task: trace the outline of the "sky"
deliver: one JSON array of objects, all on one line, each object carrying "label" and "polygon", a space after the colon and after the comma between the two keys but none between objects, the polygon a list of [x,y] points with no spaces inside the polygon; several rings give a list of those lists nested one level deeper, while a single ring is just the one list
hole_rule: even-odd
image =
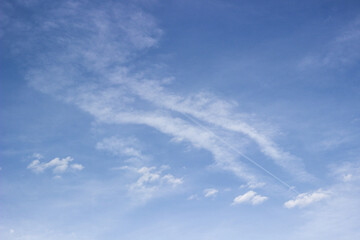
[{"label": "sky", "polygon": [[4,240],[132,240],[155,239],[193,240],[238,239],[295,240],[308,239],[347,240],[360,239],[360,2],[355,0],[272,0],[241,1],[219,0],[140,0],[126,1],[104,0],[2,0],[0,6],[0,238]]}]

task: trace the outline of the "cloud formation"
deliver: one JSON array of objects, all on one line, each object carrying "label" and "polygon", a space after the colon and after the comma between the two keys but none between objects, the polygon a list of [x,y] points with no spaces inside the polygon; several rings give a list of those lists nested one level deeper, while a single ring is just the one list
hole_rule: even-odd
[{"label": "cloud formation", "polygon": [[299,194],[294,200],[290,200],[284,203],[284,205],[286,208],[290,208],[299,207],[301,208],[309,205],[313,203],[318,202],[327,198],[330,196],[330,192],[322,190],[323,189],[318,189],[317,191]]},{"label": "cloud formation", "polygon": [[257,205],[262,203],[268,199],[268,197],[264,196],[262,196],[251,190],[242,195],[240,195],[235,198],[234,199],[232,205],[242,204],[245,203],[249,203],[253,205]]},{"label": "cloud formation", "polygon": [[[350,240],[360,238],[359,224],[360,220],[360,180],[359,161],[355,160],[354,162],[344,162],[330,165],[331,175],[335,177],[335,183],[328,187],[326,191],[320,189],[314,192],[305,194],[301,197],[302,203],[310,202],[315,203],[317,200],[322,201],[321,204],[314,204],[313,206],[306,209],[306,213],[300,217],[304,219],[304,223],[298,227],[296,232],[292,236],[296,239],[339,239]],[[290,206],[294,205],[296,201],[292,201]],[[348,177],[350,173],[352,177]]]},{"label": "cloud formation", "polygon": [[96,148],[99,150],[104,150],[109,152],[116,156],[123,157],[129,157],[124,161],[138,167],[143,166],[151,158],[142,153],[142,148],[140,143],[137,138],[132,137],[126,138],[122,138],[113,136],[111,137],[105,138],[96,144]]},{"label": "cloud formation", "polygon": [[178,178],[168,173],[166,174],[162,173],[170,167],[164,166],[158,168],[154,166],[150,167],[145,167],[137,168],[129,166],[124,166],[116,169],[128,171],[136,177],[136,181],[128,185],[128,189],[129,193],[142,203],[158,195],[173,191],[179,185],[183,184],[183,178]]},{"label": "cloud formation", "polygon": [[47,169],[52,169],[53,173],[56,174],[64,173],[69,167],[72,169],[80,171],[84,168],[81,164],[68,164],[74,160],[72,157],[61,158],[55,158],[51,160],[48,162],[42,162],[41,163],[39,159],[34,160],[26,167],[36,173],[40,173],[45,171]]},{"label": "cloud formation", "polygon": [[207,188],[209,189],[205,189],[204,192],[204,197],[214,197],[218,194],[218,190],[214,188]]},{"label": "cloud formation", "polygon": [[305,69],[317,67],[343,67],[350,66],[356,64],[360,57],[360,18],[358,15],[351,23],[344,27],[342,29],[334,39],[329,42],[325,44],[325,48],[320,53],[316,53],[309,55],[303,59],[299,64],[300,68]]},{"label": "cloud formation", "polygon": [[[193,147],[207,150],[213,155],[215,166],[231,172],[253,186],[260,186],[263,176],[259,174],[259,167],[264,171],[260,164],[242,153],[250,140],[255,143],[263,154],[299,180],[306,181],[312,178],[306,171],[301,159],[281,149],[265,132],[257,128],[241,113],[236,110],[236,104],[219,98],[209,93],[188,94],[183,96],[171,92],[161,76],[149,77],[136,63],[138,56],[147,49],[157,45],[162,33],[154,18],[139,9],[120,4],[106,4],[102,6],[80,3],[74,5],[68,1],[47,12],[51,15],[37,16],[48,20],[39,26],[32,26],[35,33],[28,37],[32,41],[43,42],[42,36],[47,36],[46,43],[51,45],[51,49],[61,49],[61,51],[52,50],[34,58],[34,66],[29,69],[27,79],[35,89],[77,106],[94,117],[98,122],[114,124],[136,124],[151,127],[171,137],[174,141],[190,143]],[[103,143],[98,144],[98,148],[130,154],[132,150],[122,142],[115,139],[105,139]],[[66,28],[70,37],[59,36],[58,32]],[[273,174],[265,170],[270,175],[278,180]],[[140,154],[132,151],[132,155]]]},{"label": "cloud formation", "polygon": [[340,166],[339,164],[333,165],[330,166],[331,174],[339,180],[345,182],[356,182],[360,180],[360,161],[356,161],[352,162],[343,162]]},{"label": "cloud formation", "polygon": [[[242,134],[254,141],[259,146],[261,151],[267,156],[274,160],[275,163],[293,174],[301,180],[308,180],[312,177],[305,171],[302,161],[289,153],[282,150],[267,136],[246,122],[244,115],[235,111],[236,104],[220,99],[211,94],[202,92],[198,94],[183,97],[170,92],[158,81],[129,81],[127,85],[132,89],[132,91],[140,97],[158,106],[169,110],[178,112],[185,115],[185,118],[190,119],[195,118],[195,124],[207,126],[210,124],[225,130]],[[232,143],[227,143],[227,145],[232,145]]]}]

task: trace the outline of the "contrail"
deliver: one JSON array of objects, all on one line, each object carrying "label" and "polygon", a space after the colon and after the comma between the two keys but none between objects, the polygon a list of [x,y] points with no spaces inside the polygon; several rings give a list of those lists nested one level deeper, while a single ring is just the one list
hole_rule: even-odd
[{"label": "contrail", "polygon": [[295,190],[295,187],[288,184],[284,181],[282,180],[274,174],[262,166],[254,160],[246,155],[240,151],[235,147],[216,134],[208,128],[204,126],[196,120],[187,114],[185,113],[181,113],[180,111],[181,114],[201,128],[211,134],[220,141],[226,145],[235,152],[250,162],[254,165],[262,170],[273,178],[280,183],[285,186],[290,190],[297,194],[299,194],[300,193]]}]

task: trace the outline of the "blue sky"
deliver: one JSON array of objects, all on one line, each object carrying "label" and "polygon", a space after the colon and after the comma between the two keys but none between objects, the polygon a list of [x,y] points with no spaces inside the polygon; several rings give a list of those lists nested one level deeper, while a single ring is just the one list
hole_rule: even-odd
[{"label": "blue sky", "polygon": [[360,111],[360,3],[356,1],[313,0],[309,1],[142,1],[73,1],[7,0],[1,2],[0,109],[1,122],[0,157],[0,196],[1,212],[0,233],[3,240],[82,239],[197,239],[360,239]]}]

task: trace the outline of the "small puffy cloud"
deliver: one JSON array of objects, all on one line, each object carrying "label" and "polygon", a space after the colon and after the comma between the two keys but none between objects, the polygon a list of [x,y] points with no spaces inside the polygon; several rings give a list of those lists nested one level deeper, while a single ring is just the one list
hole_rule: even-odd
[{"label": "small puffy cloud", "polygon": [[330,192],[326,191],[321,190],[323,189],[318,189],[317,191],[299,194],[295,199],[285,202],[284,205],[286,208],[303,207],[322,200],[327,198],[330,196]]},{"label": "small puffy cloud", "polygon": [[138,176],[136,181],[129,185],[128,186],[129,193],[135,194],[137,200],[143,202],[157,195],[166,193],[173,190],[174,188],[183,183],[183,179],[175,177],[171,174],[164,174],[163,172],[169,169],[169,167],[161,166],[163,167],[158,168],[154,166],[150,167],[143,167],[139,168],[128,166],[124,166],[115,169],[129,171]]},{"label": "small puffy cloud", "polygon": [[183,180],[180,178],[176,178],[172,175],[170,174],[166,174],[166,175],[162,177],[162,180],[170,184],[175,186],[183,183]]},{"label": "small puffy cloud", "polygon": [[138,168],[137,173],[141,174],[141,175],[134,186],[139,187],[144,187],[145,184],[152,183],[160,179],[160,174],[159,172],[155,172],[156,168],[157,167],[143,167],[139,169]]},{"label": "small puffy cloud", "polygon": [[240,195],[235,198],[234,199],[232,204],[235,205],[245,203],[249,203],[253,205],[257,205],[262,203],[268,199],[268,197],[264,196],[262,196],[253,191],[249,191],[242,195]]},{"label": "small puffy cloud", "polygon": [[204,196],[207,197],[215,197],[217,195],[218,191],[217,189],[213,188],[207,188],[209,189],[205,189],[204,192]]},{"label": "small puffy cloud", "polygon": [[165,184],[169,185],[176,186],[183,183],[183,182],[182,178],[177,178],[175,177],[171,174],[162,175],[162,171],[166,169],[162,168],[161,167],[158,171],[156,167],[143,167],[135,171],[141,175],[133,186],[141,188],[145,187],[146,184],[148,184],[156,182],[159,184]]},{"label": "small puffy cloud", "polygon": [[42,162],[38,159],[33,160],[27,167],[29,169],[36,173],[40,173],[45,171],[47,169],[52,169],[53,173],[56,174],[64,173],[69,167],[69,165],[71,169],[78,170],[82,170],[84,167],[80,164],[68,164],[74,160],[72,157],[61,158],[55,158],[51,160],[48,162]]},{"label": "small puffy cloud", "polygon": [[83,165],[79,164],[72,164],[70,167],[73,169],[78,170],[82,170],[84,168]]}]

